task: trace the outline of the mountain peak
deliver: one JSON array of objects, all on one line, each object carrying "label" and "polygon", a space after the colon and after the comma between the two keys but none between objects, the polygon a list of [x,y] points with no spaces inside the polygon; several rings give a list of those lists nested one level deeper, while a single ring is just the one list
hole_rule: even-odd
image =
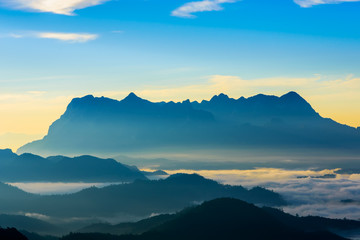
[{"label": "mountain peak", "polygon": [[139,98],[134,92],[130,92],[128,96],[125,98]]},{"label": "mountain peak", "polygon": [[298,100],[305,101],[298,93],[294,91],[291,91],[287,93],[282,96],[281,97],[281,98],[289,100]]},{"label": "mountain peak", "polygon": [[79,99],[81,99],[86,101],[90,100],[94,100],[96,98],[92,95],[90,94],[88,95],[87,95]]},{"label": "mountain peak", "polygon": [[130,92],[128,96],[123,99],[122,101],[129,102],[136,102],[145,101],[145,100],[137,96],[134,92]]},{"label": "mountain peak", "polygon": [[13,152],[11,149],[0,149],[0,159],[4,159],[16,157],[17,155],[14,153]]},{"label": "mountain peak", "polygon": [[229,98],[226,94],[222,93],[218,94],[220,95],[216,95],[211,98],[210,102],[223,102],[229,100]]},{"label": "mountain peak", "polygon": [[93,103],[93,102],[95,98],[93,95],[88,95],[81,97],[73,98],[68,107],[73,107],[74,105],[77,106],[80,104],[81,105],[85,104],[89,104]]},{"label": "mountain peak", "polygon": [[11,149],[7,148],[5,149],[0,149],[0,153],[9,154],[13,154],[13,151]]},{"label": "mountain peak", "polygon": [[176,173],[178,174],[171,175],[163,181],[174,183],[185,184],[200,184],[198,183],[207,184],[218,184],[214,181],[209,179],[204,178],[204,177],[197,174],[192,174]]},{"label": "mountain peak", "polygon": [[297,93],[293,91],[289,92],[280,97],[280,101],[287,106],[292,109],[298,114],[312,116],[316,116],[318,115],[308,102],[302,97]]}]

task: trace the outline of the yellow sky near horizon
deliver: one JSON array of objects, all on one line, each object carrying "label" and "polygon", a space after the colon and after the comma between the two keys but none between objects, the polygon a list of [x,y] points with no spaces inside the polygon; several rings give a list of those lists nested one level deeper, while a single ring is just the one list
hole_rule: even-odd
[{"label": "yellow sky near horizon", "polygon": [[77,95],[73,93],[68,95],[54,94],[50,92],[29,92],[18,94],[0,94],[0,148],[10,148],[14,150],[26,143],[32,140],[40,139],[46,134],[50,124],[60,117],[73,97],[81,97],[87,94],[92,94],[96,96],[104,96],[120,100],[132,91],[140,97],[153,101],[180,101],[188,99],[195,100],[210,99],[214,94],[224,93],[234,98],[238,98],[242,96],[248,97],[260,93],[280,96],[290,91],[295,91],[305,98],[320,115],[324,117],[331,118],[340,123],[355,127],[360,126],[360,78],[356,78],[352,76],[338,79],[330,79],[317,75],[307,78],[289,78],[285,77],[247,80],[236,76],[228,76],[216,75],[205,78],[202,84],[179,86],[144,86],[138,89],[130,89],[118,91],[95,92],[91,93],[82,92]]}]

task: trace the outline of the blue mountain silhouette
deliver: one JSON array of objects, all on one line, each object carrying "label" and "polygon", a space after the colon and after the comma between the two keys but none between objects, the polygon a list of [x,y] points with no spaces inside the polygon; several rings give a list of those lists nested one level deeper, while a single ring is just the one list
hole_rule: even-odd
[{"label": "blue mountain silhouette", "polygon": [[18,153],[30,152],[38,154],[80,154],[119,153],[151,149],[196,149],[261,148],[284,149],[298,148],[347,149],[356,149],[360,141],[360,132],[356,129],[322,117],[314,110],[308,102],[295,92],[290,92],[280,97],[260,94],[252,97],[235,99],[231,98],[224,94],[215,95],[210,101],[192,102],[188,100],[181,102],[161,102],[155,103],[141,98],[131,93],[124,99],[119,101],[103,97],[98,98],[90,95],[72,100],[64,114],[50,126],[48,133],[43,139],[25,145],[19,149]]},{"label": "blue mountain silhouette", "polygon": [[135,167],[131,167],[120,163],[112,159],[103,159],[91,156],[85,155],[72,158],[63,156],[55,156],[44,158],[37,155],[26,153],[19,155],[11,152],[11,150],[0,150],[0,181],[8,182],[29,181],[56,181],[69,182],[76,181],[89,182],[131,182],[137,179],[147,179],[142,172]]}]

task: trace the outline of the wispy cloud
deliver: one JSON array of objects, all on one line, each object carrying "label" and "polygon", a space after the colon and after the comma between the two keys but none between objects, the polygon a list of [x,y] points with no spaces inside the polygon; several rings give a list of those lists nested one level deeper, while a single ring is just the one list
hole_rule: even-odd
[{"label": "wispy cloud", "polygon": [[49,32],[41,32],[34,35],[38,38],[53,39],[74,43],[82,43],[97,39],[95,38],[98,38],[98,35],[94,34],[82,33],[67,33]]},{"label": "wispy cloud", "polygon": [[121,30],[114,30],[112,31],[110,32],[112,33],[117,34],[121,34],[125,32]]},{"label": "wispy cloud", "polygon": [[82,9],[93,6],[100,5],[110,0],[0,0],[0,3],[10,8],[30,11],[43,12],[48,12],[56,14],[69,15],[74,15],[74,11],[78,9]]},{"label": "wispy cloud", "polygon": [[12,38],[23,38],[24,36],[20,34],[10,33],[8,36]]},{"label": "wispy cloud", "polygon": [[197,1],[189,2],[174,10],[171,15],[173,16],[185,18],[195,18],[196,16],[192,14],[199,12],[218,11],[224,10],[223,9],[222,4],[227,3],[234,3],[240,0],[204,0],[202,1]]},{"label": "wispy cloud", "polygon": [[75,43],[83,43],[97,39],[99,36],[98,34],[82,33],[75,33],[53,32],[40,32],[31,31],[27,32],[17,33],[12,33],[1,35],[0,36],[2,38],[13,38],[17,39],[24,38],[34,38],[49,39],[53,39],[66,42]]},{"label": "wispy cloud", "polygon": [[330,4],[336,4],[348,2],[360,2],[360,0],[294,0],[294,2],[302,7],[306,8],[311,7],[315,5]]},{"label": "wispy cloud", "polygon": [[6,34],[0,34],[0,38],[12,38],[19,39],[24,37],[24,35],[22,34],[12,33],[8,33]]}]

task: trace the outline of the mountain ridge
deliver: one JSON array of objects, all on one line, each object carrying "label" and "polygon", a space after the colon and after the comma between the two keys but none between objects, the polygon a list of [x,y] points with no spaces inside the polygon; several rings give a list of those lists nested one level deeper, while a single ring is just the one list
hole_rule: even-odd
[{"label": "mountain ridge", "polygon": [[322,118],[305,99],[295,92],[289,92],[279,97],[271,95],[260,94],[247,98],[242,97],[237,99],[231,98],[222,93],[214,96],[208,101],[204,100],[200,102],[187,100],[180,102],[151,102],[131,93],[121,101],[103,97],[95,97],[91,94],[81,98],[74,98],[68,106],[64,114],[49,127],[48,133],[43,139],[29,143],[18,149],[18,153],[31,152],[38,154],[92,154],[128,152],[150,149],[169,149],[173,148],[186,149],[190,148],[205,149],[239,148],[274,148],[281,149],[317,147],[328,148],[347,148],[354,149],[360,141],[360,132],[354,128],[340,124],[330,119]]},{"label": "mountain ridge", "polygon": [[[222,198],[204,202],[197,206],[185,209],[173,215],[164,215],[162,219],[152,218],[132,224],[121,224],[107,229],[104,231],[111,231],[115,228],[120,228],[119,234],[135,234],[133,235],[109,235],[97,233],[72,233],[62,238],[63,240],[84,239],[132,239],[137,240],[168,239],[212,239],[216,240],[221,239],[241,239],[248,240],[267,239],[286,240],[290,239],[299,240],[305,239],[314,240],[345,240],[345,238],[341,237],[326,230],[321,231],[309,229],[304,230],[300,228],[285,224],[278,219],[262,209],[251,204],[232,198]],[[92,227],[105,227],[97,225]]]},{"label": "mountain ridge", "polygon": [[269,206],[282,206],[287,204],[281,195],[272,191],[261,188],[256,191],[239,186],[234,186],[224,185],[198,175],[176,174],[167,179],[159,180],[144,180],[138,179],[131,183],[118,184],[102,187],[103,188],[92,187],[84,189],[75,193],[60,195],[40,195],[27,193],[17,188],[4,184],[0,183],[0,203],[3,213],[15,213],[19,212],[30,213],[35,213],[51,217],[62,218],[80,218],[107,217],[125,216],[140,217],[149,216],[154,213],[174,212],[188,206],[194,205],[194,203],[221,197],[232,197],[258,204]]},{"label": "mountain ridge", "polygon": [[105,159],[87,155],[83,155],[70,158],[65,156],[51,156],[46,158],[30,153],[25,153],[18,155],[9,150],[0,150],[0,181],[9,182],[34,181],[49,181],[76,182],[80,181],[85,182],[130,182],[136,179],[147,179],[143,173],[140,170],[133,166],[128,166],[110,158]]}]

